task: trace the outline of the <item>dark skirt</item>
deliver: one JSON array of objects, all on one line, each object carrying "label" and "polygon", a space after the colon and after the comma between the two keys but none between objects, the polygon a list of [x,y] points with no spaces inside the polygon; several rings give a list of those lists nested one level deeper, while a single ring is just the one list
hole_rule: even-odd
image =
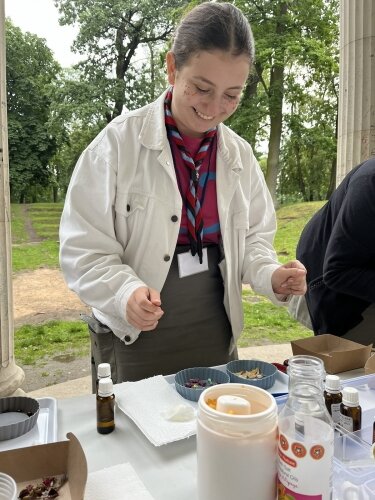
[{"label": "dark skirt", "polygon": [[111,363],[113,382],[134,381],[160,374],[164,375],[171,374],[188,367],[220,365],[237,358],[237,351],[229,355],[230,342],[232,338],[231,327],[223,304],[224,286],[218,265],[220,256],[218,245],[207,246],[208,254],[209,270],[198,274],[180,278],[178,272],[177,254],[187,251],[187,246],[178,246],[173,258],[170,270],[165,284],[161,292],[161,300],[164,314],[155,330],[140,333],[139,339],[128,346],[110,331],[103,333],[95,333],[90,329],[91,339],[93,388],[96,377],[96,369],[99,363],[106,362]]}]

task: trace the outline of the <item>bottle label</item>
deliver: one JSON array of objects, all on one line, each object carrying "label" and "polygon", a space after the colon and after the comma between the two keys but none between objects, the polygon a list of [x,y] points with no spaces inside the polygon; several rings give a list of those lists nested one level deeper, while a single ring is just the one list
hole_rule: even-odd
[{"label": "bottle label", "polygon": [[333,441],[333,429],[328,423],[312,417],[304,417],[304,425],[302,429],[292,416],[283,419],[280,423],[280,428],[278,448],[278,500],[327,500],[331,499],[332,485]]},{"label": "bottle label", "polygon": [[350,432],[353,432],[353,421],[352,417],[341,414],[340,415],[340,425],[345,429]]},{"label": "bottle label", "polygon": [[333,403],[331,406],[331,412],[334,423],[339,423],[340,421],[340,414],[341,416],[340,409],[340,403]]}]

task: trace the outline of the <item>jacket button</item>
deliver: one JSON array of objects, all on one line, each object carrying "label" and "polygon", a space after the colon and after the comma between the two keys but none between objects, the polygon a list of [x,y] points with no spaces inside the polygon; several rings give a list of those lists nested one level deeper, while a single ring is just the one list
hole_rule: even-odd
[{"label": "jacket button", "polygon": [[130,204],[127,204],[126,208],[129,213],[130,210],[131,209]]},{"label": "jacket button", "polygon": [[169,255],[165,255],[164,257],[164,261],[167,262],[170,260],[170,256]]},{"label": "jacket button", "polygon": [[131,336],[127,335],[124,337],[124,339],[126,342],[130,342],[131,340]]},{"label": "jacket button", "polygon": [[171,217],[171,221],[173,222],[177,222],[178,220],[178,216],[174,215]]}]

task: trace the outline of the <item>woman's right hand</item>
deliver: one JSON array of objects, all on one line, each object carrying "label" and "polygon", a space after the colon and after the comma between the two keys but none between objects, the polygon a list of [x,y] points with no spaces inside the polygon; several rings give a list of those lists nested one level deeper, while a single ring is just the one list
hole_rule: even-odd
[{"label": "woman's right hand", "polygon": [[131,295],[127,303],[126,314],[127,322],[139,330],[144,331],[150,331],[155,329],[158,324],[158,322],[164,313],[161,307],[160,293],[153,289],[145,287],[138,287]]}]

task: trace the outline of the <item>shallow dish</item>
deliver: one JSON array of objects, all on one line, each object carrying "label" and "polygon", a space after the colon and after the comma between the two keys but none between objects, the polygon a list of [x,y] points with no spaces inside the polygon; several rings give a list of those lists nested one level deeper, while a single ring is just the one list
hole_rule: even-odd
[{"label": "shallow dish", "polygon": [[37,400],[27,397],[4,397],[0,399],[0,441],[16,438],[30,431],[35,425],[37,421],[39,413],[39,404]]},{"label": "shallow dish", "polygon": [[[179,371],[175,376],[175,388],[180,395],[186,399],[197,402],[201,394],[207,387],[211,387],[213,385],[229,382],[229,375],[222,371],[214,368],[202,367],[192,367],[194,368],[189,368]],[[217,384],[210,384],[204,387],[194,388],[185,387],[187,386],[183,385],[192,379],[207,380],[209,379]]]},{"label": "shallow dish", "polygon": [[[242,383],[256,386],[266,390],[270,388],[275,382],[277,372],[277,368],[273,364],[257,360],[233,360],[226,364],[226,369],[232,383]],[[248,371],[255,369],[255,368],[259,368],[262,375],[264,375],[260,378],[249,379],[235,374],[243,370]]]}]

